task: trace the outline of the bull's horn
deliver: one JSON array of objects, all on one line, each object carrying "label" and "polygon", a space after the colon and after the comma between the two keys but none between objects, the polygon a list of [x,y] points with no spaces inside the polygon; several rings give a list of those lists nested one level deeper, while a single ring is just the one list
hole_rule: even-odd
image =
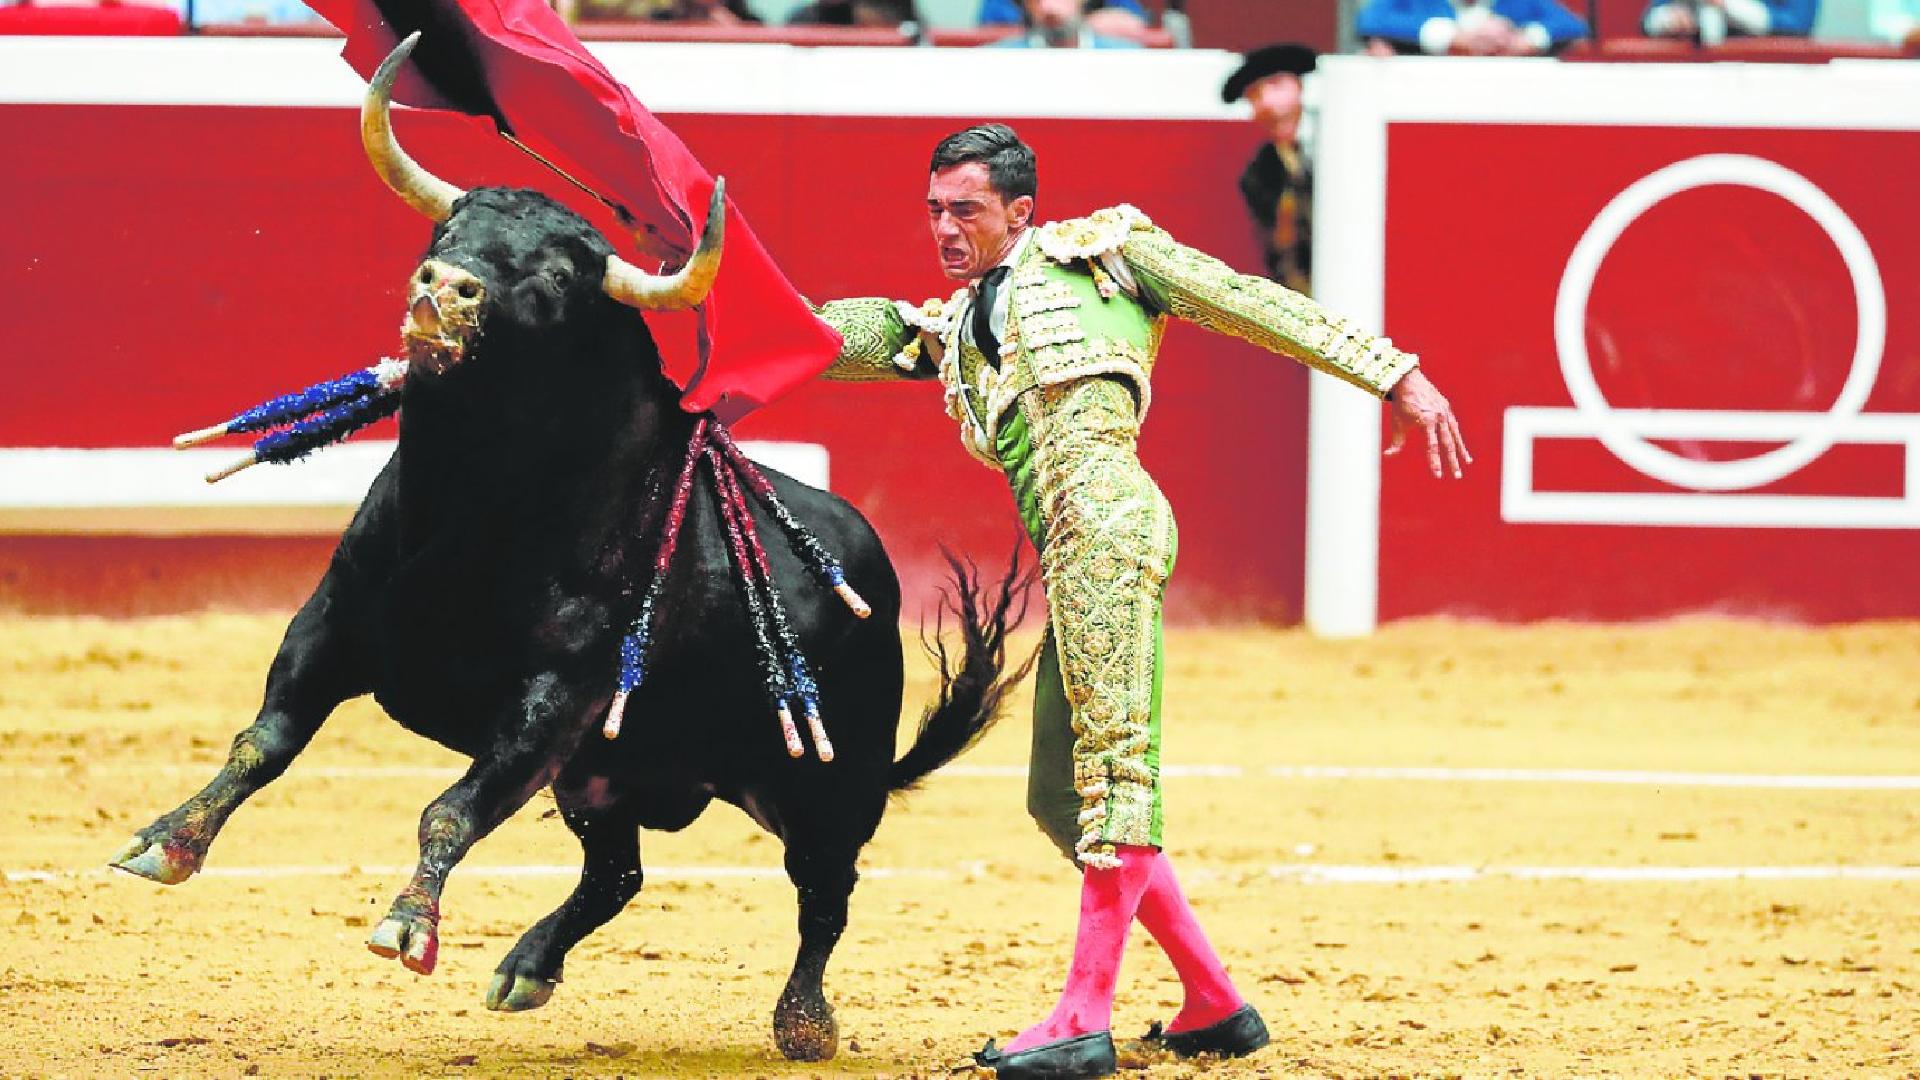
[{"label": "bull's horn", "polygon": [[361,112],[361,131],[363,146],[372,166],[386,184],[410,206],[436,222],[442,222],[450,215],[453,203],[464,194],[462,189],[436,177],[417,164],[400,146],[392,131],[389,112],[391,87],[399,69],[419,40],[421,34],[416,31],[399,44],[382,63],[370,81]]},{"label": "bull's horn", "polygon": [[682,268],[671,275],[650,274],[615,255],[609,257],[603,285],[608,295],[622,303],[643,310],[679,310],[693,307],[704,300],[718,272],[722,252],[725,212],[725,178],[716,178],[708,215],[698,247]]}]

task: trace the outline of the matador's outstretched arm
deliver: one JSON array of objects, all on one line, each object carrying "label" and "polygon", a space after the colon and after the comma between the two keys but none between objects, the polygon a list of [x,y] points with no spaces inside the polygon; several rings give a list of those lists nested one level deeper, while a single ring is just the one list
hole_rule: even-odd
[{"label": "matador's outstretched arm", "polygon": [[1367,332],[1302,295],[1267,279],[1241,274],[1219,260],[1182,244],[1141,217],[1134,224],[1119,252],[1147,300],[1176,317],[1241,338],[1339,378],[1381,397],[1418,364],[1418,357],[1395,348],[1389,340]]},{"label": "matador's outstretched arm", "polygon": [[1450,473],[1458,479],[1472,459],[1452,407],[1418,368],[1418,357],[1395,348],[1388,339],[1364,331],[1306,297],[1266,279],[1240,274],[1215,258],[1179,244],[1132,208],[1115,208],[1129,222],[1117,267],[1110,256],[1100,262],[1129,275],[1145,299],[1174,315],[1280,353],[1384,398],[1390,396],[1395,435],[1389,454],[1400,451],[1406,430],[1418,428],[1425,436],[1429,469],[1437,477]]},{"label": "matador's outstretched arm", "polygon": [[937,301],[917,309],[911,305],[889,299],[868,297],[831,301],[817,307],[815,312],[843,335],[843,350],[821,376],[829,380],[865,382],[932,378],[937,375],[937,356],[930,355],[937,346],[934,339],[941,328]]}]

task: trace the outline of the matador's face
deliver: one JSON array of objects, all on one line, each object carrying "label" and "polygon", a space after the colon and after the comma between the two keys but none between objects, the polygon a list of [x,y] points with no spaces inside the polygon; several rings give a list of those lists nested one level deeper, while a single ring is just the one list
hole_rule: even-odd
[{"label": "matador's face", "polygon": [[1035,200],[1025,195],[1009,200],[993,189],[985,163],[969,162],[932,173],[927,196],[929,223],[943,274],[954,281],[970,281],[978,278],[1002,261],[1030,220]]}]

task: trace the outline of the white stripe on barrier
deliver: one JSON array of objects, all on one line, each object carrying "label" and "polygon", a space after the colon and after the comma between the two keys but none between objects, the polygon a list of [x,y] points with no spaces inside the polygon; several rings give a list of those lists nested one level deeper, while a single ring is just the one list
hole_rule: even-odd
[{"label": "white stripe on barrier", "polygon": [[[1626,770],[1281,765],[1261,769],[1219,764],[1163,766],[1163,778],[1247,779],[1250,774],[1278,780],[1340,781],[1407,781],[1461,783],[1544,783],[1636,786],[1855,791],[1920,791],[1920,775],[1770,774]],[[304,780],[385,780],[426,779],[450,781],[462,775],[463,768],[434,766],[294,766],[283,779]],[[106,776],[149,774],[211,776],[221,765],[215,761],[197,764],[137,765],[0,766],[0,778],[29,778],[92,774]],[[939,770],[939,776],[978,779],[1022,779],[1028,774],[1025,765],[956,765]]]},{"label": "white stripe on barrier", "polygon": [[[1247,107],[1221,101],[1215,90],[1240,59],[1222,50],[1050,50],[803,47],[776,44],[602,42],[588,48],[655,113],[861,116],[1044,117],[1239,121]],[[0,104],[118,104],[359,108],[366,86],[339,57],[343,42],[333,39],[0,37]]]},{"label": "white stripe on barrier", "polygon": [[351,506],[358,504],[396,447],[391,440],[368,440],[346,444],[291,465],[246,471],[217,484],[206,483],[205,475],[247,455],[249,443],[239,439],[231,446],[176,451],[169,448],[77,449],[65,448],[0,448],[0,509],[64,510],[115,507],[184,508],[188,507]]},{"label": "white stripe on barrier", "polygon": [[[1920,866],[1854,865],[1718,866],[1490,866],[1454,865],[1402,866],[1297,863],[1269,866],[1265,872],[1270,879],[1306,884],[1396,885],[1470,883],[1493,881],[1571,881],[1618,884],[1777,881],[1835,881],[1890,882],[1920,881]],[[363,875],[402,879],[413,872],[411,865],[289,866],[207,867],[196,876],[250,880]],[[784,869],[771,866],[647,866],[645,875],[652,880],[712,881],[731,880],[787,880]],[[467,878],[575,878],[581,872],[578,866],[550,865],[459,866],[453,874]],[[861,868],[865,879],[956,880],[980,871],[979,863],[953,868]],[[104,878],[116,875],[104,866],[79,869],[6,870],[4,876],[9,884]]]},{"label": "white stripe on barrier", "polygon": [[[246,455],[247,443],[237,439],[232,446],[175,451],[169,448],[74,449],[59,448],[0,448],[0,510],[71,510],[121,507],[169,508],[357,505],[395,450],[394,441],[368,440],[348,443],[290,465],[249,470],[216,484],[206,484],[203,475]],[[827,488],[830,479],[828,449],[816,443],[742,440],[741,448],[756,461],[818,488]]]}]

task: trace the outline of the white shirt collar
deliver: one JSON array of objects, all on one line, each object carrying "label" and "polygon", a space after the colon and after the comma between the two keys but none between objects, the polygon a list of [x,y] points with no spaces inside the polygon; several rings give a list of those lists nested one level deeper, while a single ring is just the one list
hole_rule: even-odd
[{"label": "white shirt collar", "polygon": [[[1004,336],[1011,295],[1014,290],[1003,285],[996,293],[992,309],[988,313],[989,324],[997,336]],[[1005,256],[994,268],[1016,266],[1026,248],[1033,240],[1036,228],[1030,224],[1021,234]],[[964,325],[970,328],[966,331],[971,341],[971,305],[977,299],[985,274],[969,283],[967,297],[969,306],[965,310]]]},{"label": "white shirt collar", "polygon": [[[1030,224],[1020,235],[1007,254],[995,267],[1006,266],[1010,267],[1016,265],[1026,247],[1032,242],[1036,227]],[[977,290],[979,278],[974,283]]]}]

